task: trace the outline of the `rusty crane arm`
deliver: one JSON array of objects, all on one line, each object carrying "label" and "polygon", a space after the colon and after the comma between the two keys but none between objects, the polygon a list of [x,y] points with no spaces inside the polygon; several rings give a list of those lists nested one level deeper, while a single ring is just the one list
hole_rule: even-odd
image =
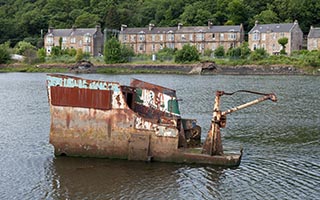
[{"label": "rusty crane arm", "polygon": [[[222,145],[221,138],[220,128],[224,128],[226,125],[226,115],[234,112],[251,106],[257,104],[266,100],[270,100],[276,103],[277,99],[277,98],[275,94],[273,93],[267,94],[255,92],[244,90],[240,90],[232,93],[227,93],[223,91],[217,91],[216,94],[212,120],[211,127],[209,131],[205,142],[203,146],[202,153],[210,155],[223,155],[223,149]],[[220,97],[224,95],[232,95],[239,92],[245,92],[254,94],[263,95],[263,97],[257,99],[241,105],[235,107],[223,112],[220,109]]]}]

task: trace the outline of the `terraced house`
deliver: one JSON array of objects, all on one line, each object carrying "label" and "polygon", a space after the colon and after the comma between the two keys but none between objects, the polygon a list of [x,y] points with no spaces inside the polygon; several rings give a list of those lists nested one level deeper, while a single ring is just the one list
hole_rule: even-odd
[{"label": "terraced house", "polygon": [[135,53],[150,54],[155,53],[164,48],[182,49],[183,45],[188,44],[196,46],[200,53],[203,53],[206,49],[215,50],[218,46],[223,46],[225,50],[231,48],[240,46],[244,39],[244,32],[242,24],[233,26],[213,26],[210,21],[207,26],[183,26],[180,22],[177,27],[157,27],[153,24],[149,24],[149,27],[137,28],[129,28],[125,25],[122,25],[119,37],[119,41],[124,44],[132,47]]},{"label": "terraced house", "polygon": [[307,40],[307,48],[309,51],[314,50],[320,50],[320,27],[315,27],[311,26],[310,29]]},{"label": "terraced house", "polygon": [[282,47],[278,42],[279,39],[284,37],[288,38],[288,43],[286,46],[286,53],[290,55],[294,50],[301,50],[303,41],[303,33],[299,26],[298,22],[296,19],[293,23],[271,24],[260,24],[256,20],[255,26],[249,31],[248,35],[248,39],[249,47],[252,51],[256,49],[261,48],[265,49],[269,54],[279,54]]},{"label": "terraced house", "polygon": [[[70,29],[59,29],[49,28],[47,33],[44,38],[44,46],[48,55],[51,53],[52,47],[61,45],[61,49],[82,49],[82,51],[88,53],[93,56],[97,56],[103,53],[104,38],[99,25],[94,28],[78,28],[74,27]],[[59,43],[61,39],[61,44]]]}]

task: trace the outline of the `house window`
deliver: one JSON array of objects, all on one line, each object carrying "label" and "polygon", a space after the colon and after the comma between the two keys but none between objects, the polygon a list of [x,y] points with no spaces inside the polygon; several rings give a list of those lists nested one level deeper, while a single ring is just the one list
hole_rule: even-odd
[{"label": "house window", "polygon": [[163,48],[163,44],[160,44],[159,49],[162,50]]},{"label": "house window", "polygon": [[54,37],[51,36],[47,37],[47,42],[48,44],[52,44],[53,42],[53,38]]},{"label": "house window", "polygon": [[135,35],[131,35],[130,38],[131,42],[135,42]]},{"label": "house window", "polygon": [[256,50],[257,48],[257,44],[253,44],[253,50]]},{"label": "house window", "polygon": [[263,33],[261,35],[262,40],[265,41],[266,39],[266,35],[267,34]]},{"label": "house window", "polygon": [[313,44],[314,48],[317,48],[317,40],[313,40]]},{"label": "house window", "polygon": [[67,38],[66,37],[62,37],[62,43],[66,43],[67,42]]},{"label": "house window", "polygon": [[280,37],[284,37],[284,32],[281,32],[280,35]]},{"label": "house window", "polygon": [[212,39],[215,40],[215,33],[212,34]]},{"label": "house window", "polygon": [[174,49],[174,43],[168,43],[167,47],[171,49]]},{"label": "house window", "polygon": [[273,39],[276,39],[276,33],[273,33],[272,35]]},{"label": "house window", "polygon": [[224,33],[220,33],[220,40],[223,40],[224,38]]},{"label": "house window", "polygon": [[259,40],[260,38],[260,33],[258,31],[254,31],[253,36],[253,40]]},{"label": "house window", "polygon": [[123,41],[126,42],[127,40],[127,35],[123,35]]},{"label": "house window", "polygon": [[170,41],[174,41],[174,34],[173,33],[169,33],[168,36],[168,40]]},{"label": "house window", "polygon": [[193,39],[193,34],[190,34],[189,36],[189,40],[192,41]]},{"label": "house window", "polygon": [[85,46],[85,47],[84,51],[88,53],[92,52],[91,51],[91,47],[89,46]]},{"label": "house window", "polygon": [[201,53],[204,48],[204,44],[201,43],[197,45],[198,47],[198,49]]},{"label": "house window", "polygon": [[160,41],[163,41],[163,35],[161,33],[160,37]]},{"label": "house window", "polygon": [[154,42],[156,37],[153,33],[152,38],[153,43]]},{"label": "house window", "polygon": [[212,50],[214,51],[216,48],[216,44],[212,44]]},{"label": "house window", "polygon": [[70,43],[75,44],[76,43],[76,39],[77,38],[73,37],[70,39]]},{"label": "house window", "polygon": [[144,44],[140,44],[139,46],[139,50],[142,51],[144,51]]},{"label": "house window", "polygon": [[152,44],[152,51],[154,52],[156,48],[156,45],[154,44]]},{"label": "house window", "polygon": [[236,34],[234,33],[229,33],[229,40],[235,40],[236,38]]},{"label": "house window", "polygon": [[141,41],[145,41],[145,35],[144,34],[140,34],[139,37],[140,42]]},{"label": "house window", "polygon": [[272,46],[272,50],[275,51],[276,49],[276,45],[274,43]]},{"label": "house window", "polygon": [[84,37],[84,42],[86,43],[90,43],[91,42],[91,38],[90,34],[86,34]]},{"label": "house window", "polygon": [[196,35],[197,41],[203,41],[204,39],[204,33],[199,33]]},{"label": "house window", "polygon": [[79,40],[79,46],[82,46],[82,40]]},{"label": "house window", "polygon": [[181,35],[181,40],[185,41],[186,39],[186,38],[184,34]]}]

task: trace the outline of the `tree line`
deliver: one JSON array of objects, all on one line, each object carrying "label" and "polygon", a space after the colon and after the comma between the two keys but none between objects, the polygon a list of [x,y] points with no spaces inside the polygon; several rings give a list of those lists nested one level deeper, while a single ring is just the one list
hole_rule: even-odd
[{"label": "tree line", "polygon": [[230,25],[242,23],[247,32],[253,27],[256,20],[260,23],[277,23],[292,22],[297,19],[301,28],[306,35],[311,25],[316,26],[320,26],[320,0],[266,0],[262,1],[252,0],[151,0],[57,0],[0,0],[0,45],[10,40],[10,45],[14,46],[20,41],[24,41],[29,42],[35,46],[42,47],[43,43],[42,37],[46,32],[48,27],[61,28],[69,28],[73,26],[84,28],[93,28],[96,24],[100,24],[102,28],[120,29],[121,24],[125,24],[129,27],[146,27],[150,22],[158,26],[177,26],[178,23],[182,23],[186,26],[202,26],[207,25],[208,20],[212,21],[214,25]]}]

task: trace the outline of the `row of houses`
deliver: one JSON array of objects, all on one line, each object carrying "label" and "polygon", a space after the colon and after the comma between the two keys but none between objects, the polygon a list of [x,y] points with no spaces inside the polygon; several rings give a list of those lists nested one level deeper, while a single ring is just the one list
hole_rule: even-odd
[{"label": "row of houses", "polygon": [[[236,25],[215,26],[209,21],[207,26],[184,26],[180,23],[175,27],[157,27],[150,23],[148,27],[136,28],[129,28],[125,25],[122,25],[118,37],[120,42],[131,47],[135,53],[148,54],[153,54],[164,48],[181,49],[186,44],[194,45],[201,54],[206,50],[214,50],[220,46],[223,46],[225,50],[230,48],[239,47],[245,40],[244,38],[245,32],[242,24]],[[278,54],[283,47],[277,42],[281,38],[288,37],[288,43],[286,46],[286,53],[291,54],[294,50],[298,50],[302,49],[303,39],[303,33],[300,28],[297,20],[292,23],[268,24],[260,24],[256,22],[254,27],[248,32],[248,43],[251,50],[262,48],[266,50],[269,54]],[[48,55],[50,54],[53,47],[60,45],[62,49],[73,48],[77,49],[81,48],[83,51],[95,56],[101,55],[103,51],[104,36],[99,25],[94,28],[78,28],[74,27],[70,29],[56,29],[50,28],[44,38],[44,45]],[[311,27],[307,40],[307,50],[320,50],[320,28]]]}]

